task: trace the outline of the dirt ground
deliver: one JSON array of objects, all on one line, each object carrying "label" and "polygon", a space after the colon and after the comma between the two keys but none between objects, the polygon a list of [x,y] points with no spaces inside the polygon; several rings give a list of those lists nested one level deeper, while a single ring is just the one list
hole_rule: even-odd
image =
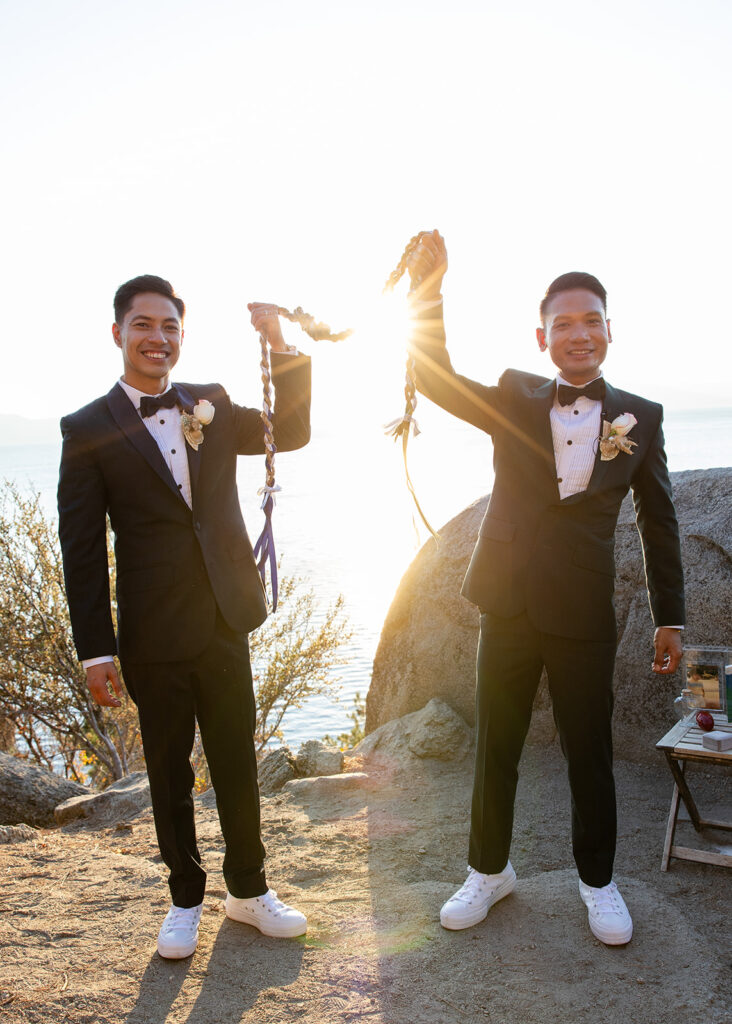
[{"label": "dirt ground", "polygon": [[[309,915],[309,931],[302,940],[274,940],[223,916],[222,844],[214,809],[199,808],[199,840],[210,876],[197,954],[183,961],[163,961],[154,942],[168,903],[163,867],[157,854],[149,810],[123,826],[94,831],[79,825],[41,833],[33,840],[0,847],[0,1018],[8,1024],[123,1024],[272,1024],[276,1022],[402,1024],[605,1022],[609,1024],[724,1024],[732,1022],[732,970],[730,966],[730,870],[675,860],[666,874],[659,867],[672,781],[659,757],[658,768],[618,763],[620,829],[616,876],[634,918],[635,934],[628,947],[606,948],[591,936],[578,894],[569,841],[569,801],[562,760],[555,748],[527,750],[520,782],[512,858],[519,880],[516,891],[493,908],[484,922],[463,932],[447,932],[439,926],[439,906],[464,880],[471,771],[470,756],[457,764],[418,761],[370,771],[369,786],[324,796],[312,786],[263,801],[263,825],[271,887]],[[729,779],[694,773],[694,786],[704,813],[717,819],[731,816]],[[730,840],[729,833],[708,833],[719,849]],[[684,824],[679,835],[694,844],[692,826]]]}]

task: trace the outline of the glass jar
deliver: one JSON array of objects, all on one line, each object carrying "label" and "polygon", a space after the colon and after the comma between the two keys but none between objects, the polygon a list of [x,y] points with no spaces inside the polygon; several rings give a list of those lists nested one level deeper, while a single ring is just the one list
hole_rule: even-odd
[{"label": "glass jar", "polygon": [[679,696],[674,701],[674,709],[677,716],[680,720],[704,707],[704,699],[702,695],[688,688],[684,688]]}]

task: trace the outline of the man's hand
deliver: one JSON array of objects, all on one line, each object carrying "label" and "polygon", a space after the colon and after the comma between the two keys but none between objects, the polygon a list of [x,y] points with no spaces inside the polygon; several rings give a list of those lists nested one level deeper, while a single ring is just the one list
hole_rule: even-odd
[{"label": "man's hand", "polygon": [[[123,695],[120,680],[114,662],[110,661],[91,666],[86,669],[86,677],[87,685],[94,700],[99,706],[116,707],[121,707],[120,699]],[[110,688],[111,683],[114,693]]]},{"label": "man's hand", "polygon": [[654,672],[667,674],[675,672],[680,662],[682,654],[681,630],[665,627],[660,627],[655,630],[654,639],[654,646],[655,654],[652,666]]},{"label": "man's hand", "polygon": [[270,303],[262,303],[254,302],[248,304],[248,309],[251,313],[251,322],[254,327],[267,341],[272,351],[281,352],[287,352],[288,348],[283,338],[278,312],[278,307]]},{"label": "man's hand", "polygon": [[430,232],[425,232],[413,252],[407,257],[407,268],[413,288],[420,300],[431,300],[440,297],[442,280],[447,270],[447,254],[444,240],[437,230]]}]

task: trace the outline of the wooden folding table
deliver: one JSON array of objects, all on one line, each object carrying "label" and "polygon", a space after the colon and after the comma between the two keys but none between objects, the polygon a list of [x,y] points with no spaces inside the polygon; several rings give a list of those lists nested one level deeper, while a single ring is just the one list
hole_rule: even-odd
[{"label": "wooden folding table", "polygon": [[[661,870],[668,871],[669,859],[675,858],[728,867],[732,867],[732,854],[674,845],[674,838],[680,804],[682,800],[697,833],[706,827],[732,831],[732,823],[701,818],[689,787],[685,772],[687,762],[699,763],[708,768],[715,766],[732,767],[732,748],[721,752],[709,750],[702,745],[702,731],[696,724],[695,715],[691,714],[677,724],[656,744],[656,748],[664,753],[674,780],[674,787],[668,821],[662,858]],[[727,722],[726,713],[717,711],[712,713],[715,720],[715,730],[732,732],[732,723]]]}]

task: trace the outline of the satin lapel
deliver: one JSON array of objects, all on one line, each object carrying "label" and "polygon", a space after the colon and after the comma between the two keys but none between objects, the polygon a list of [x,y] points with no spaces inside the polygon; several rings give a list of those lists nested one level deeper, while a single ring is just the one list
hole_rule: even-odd
[{"label": "satin lapel", "polygon": [[[191,486],[192,499],[195,504],[195,501],[200,471],[201,457],[201,445],[197,451],[186,441],[186,449],[188,461]],[[191,413],[196,402],[195,398],[182,384],[176,384],[176,388],[184,406],[184,411]]]},{"label": "satin lapel", "polygon": [[[602,428],[602,421],[607,420],[611,422],[625,411],[621,407],[620,398],[616,391],[606,381],[606,394],[601,415],[600,432]],[[595,461],[586,494],[593,492],[601,485],[609,469],[613,464],[613,460],[602,461],[600,455],[598,439]]]},{"label": "satin lapel", "polygon": [[556,465],[551,426],[550,414],[555,394],[556,380],[549,380],[537,388],[533,393],[530,408],[532,418],[531,433],[539,444],[543,456],[540,460],[557,500],[559,496],[556,474]]},{"label": "satin lapel", "polygon": [[122,388],[116,384],[107,395],[107,403],[111,413],[117,424],[131,443],[161,479],[184,504],[186,504],[165,461],[157,445]]}]

